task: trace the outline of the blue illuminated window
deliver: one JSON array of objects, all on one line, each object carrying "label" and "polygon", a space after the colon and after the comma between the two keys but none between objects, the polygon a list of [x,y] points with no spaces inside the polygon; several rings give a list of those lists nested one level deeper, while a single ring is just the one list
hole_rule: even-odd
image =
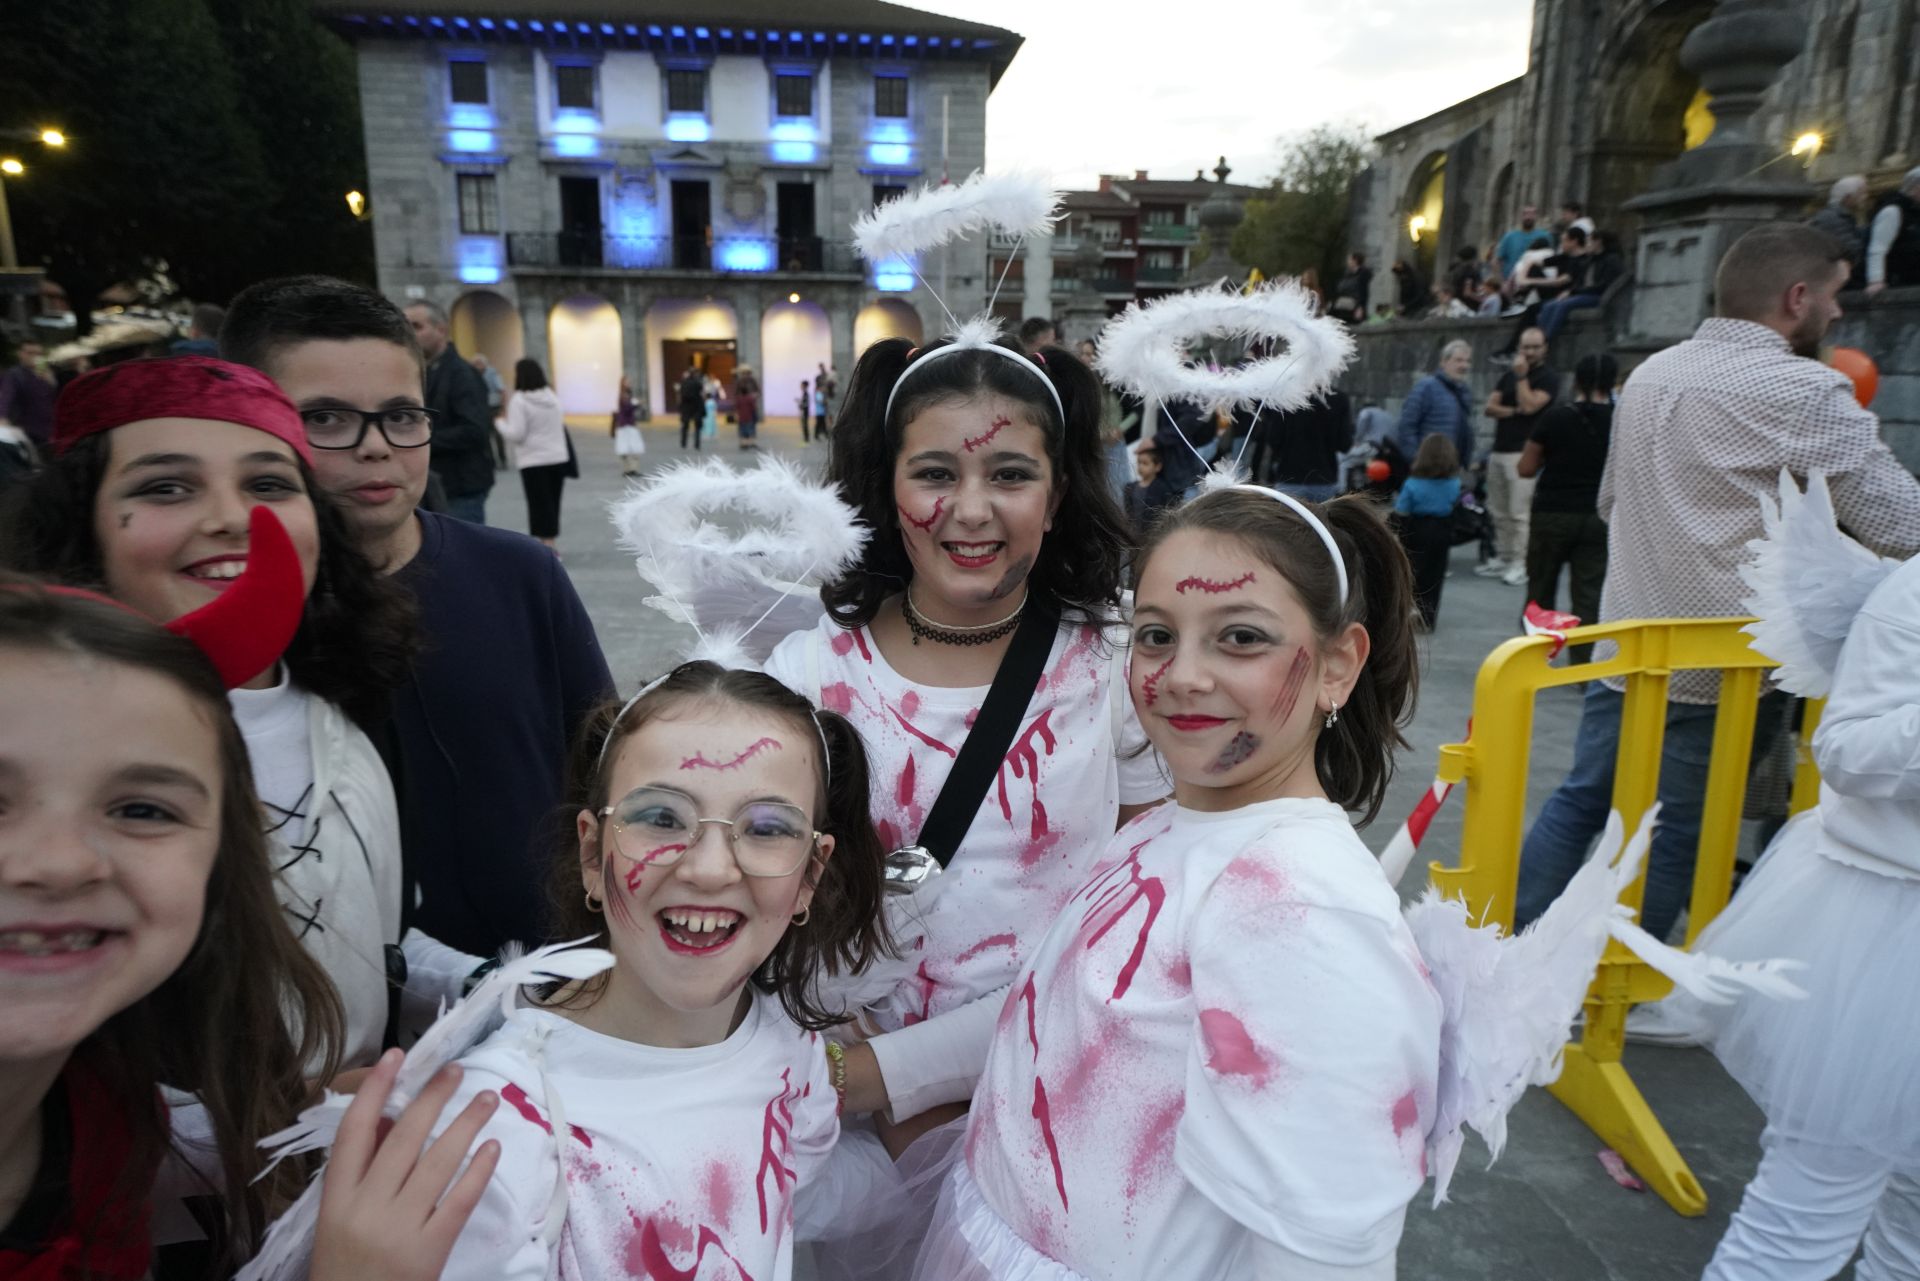
[{"label": "blue illuminated window", "polygon": [[667,72],[667,108],[669,112],[705,113],[707,108],[706,102],[708,74],[704,68],[670,68]]},{"label": "blue illuminated window", "polygon": [[877,166],[900,167],[909,165],[911,161],[911,146],[901,143],[871,143],[868,147],[868,157],[870,163]]},{"label": "blue illuminated window", "polygon": [[568,158],[589,158],[599,155],[599,140],[591,134],[581,133],[562,133],[555,137],[553,144],[555,155]]},{"label": "blue illuminated window", "polygon": [[814,78],[811,74],[789,73],[779,73],[774,76],[775,98],[775,114],[780,117],[795,118],[811,117],[813,113]]},{"label": "blue illuminated window", "polygon": [[881,75],[874,78],[874,115],[879,118],[905,118],[908,114],[908,79],[901,75]]},{"label": "blue illuminated window", "polygon": [[486,153],[494,150],[494,136],[492,132],[484,130],[458,129],[449,132],[448,137],[449,146],[455,151],[473,153]]},{"label": "blue illuminated window", "polygon": [[739,272],[764,272],[771,268],[773,260],[771,247],[767,242],[758,240],[732,240],[721,242],[719,258],[723,270]]},{"label": "blue illuminated window", "polygon": [[595,76],[596,68],[590,65],[573,65],[561,64],[554,67],[555,80],[556,106],[563,109],[594,111],[596,106],[595,87]]},{"label": "blue illuminated window", "polygon": [[484,61],[459,60],[448,62],[450,100],[454,103],[485,104],[489,103],[489,91],[487,65]]},{"label": "blue illuminated window", "polygon": [[711,135],[711,126],[703,114],[680,113],[669,116],[665,124],[665,135],[669,141],[685,143],[707,142]]}]

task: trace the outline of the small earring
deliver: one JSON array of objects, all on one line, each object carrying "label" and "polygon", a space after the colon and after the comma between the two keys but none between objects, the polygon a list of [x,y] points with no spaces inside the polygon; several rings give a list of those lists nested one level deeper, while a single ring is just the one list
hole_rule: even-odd
[{"label": "small earring", "polygon": [[791,918],[791,923],[796,926],[804,926],[810,918],[810,904],[807,908],[803,908],[799,914]]},{"label": "small earring", "polygon": [[1340,705],[1336,702],[1332,706],[1325,718],[1324,723],[1324,728],[1331,729],[1335,727],[1339,719],[1339,715]]},{"label": "small earring", "polygon": [[602,910],[602,903],[594,897],[590,891],[585,891],[585,904],[588,911],[592,913],[599,914]]}]

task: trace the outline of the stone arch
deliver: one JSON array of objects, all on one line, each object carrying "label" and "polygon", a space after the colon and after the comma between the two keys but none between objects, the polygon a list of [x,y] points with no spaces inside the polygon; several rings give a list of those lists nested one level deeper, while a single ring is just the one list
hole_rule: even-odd
[{"label": "stone arch", "polygon": [[1438,264],[1444,261],[1440,256],[1441,237],[1449,231],[1445,226],[1445,191],[1448,155],[1441,150],[1429,153],[1415,166],[1402,198],[1397,220],[1399,224],[1395,257],[1409,260],[1427,281],[1432,282]]},{"label": "stone arch", "polygon": [[1486,223],[1487,242],[1483,249],[1491,249],[1510,226],[1514,226],[1518,211],[1514,196],[1515,166],[1511,160],[1500,167],[1489,189]]},{"label": "stone arch", "polygon": [[870,302],[857,313],[854,322],[854,348],[856,356],[877,341],[892,337],[904,337],[917,344],[923,340],[924,334],[922,321],[918,313],[909,303],[897,298],[879,298]]},{"label": "stone arch", "polygon": [[564,412],[569,415],[609,415],[618,400],[618,383],[623,371],[621,318],[612,303],[598,295],[582,293],[563,298],[553,306],[548,319],[550,362],[549,378],[559,396]]},{"label": "stone arch", "polygon": [[510,384],[513,365],[525,354],[523,323],[515,306],[499,293],[489,290],[471,290],[458,297],[448,309],[450,336],[457,350],[468,357],[482,353]]},{"label": "stone arch", "polygon": [[783,299],[768,307],[762,315],[760,345],[762,365],[763,415],[787,417],[797,413],[801,382],[809,383],[809,392],[820,364],[832,365],[831,334],[827,311],[818,303],[804,298],[799,301]]},{"label": "stone arch", "polygon": [[1604,225],[1621,227],[1624,202],[1649,189],[1655,169],[1675,159],[1686,148],[1688,112],[1701,88],[1695,75],[1680,65],[1679,51],[1688,33],[1711,15],[1716,0],[1659,0],[1631,8],[1606,30],[1593,64],[1598,70],[1589,101],[1593,102],[1584,201],[1591,215]]},{"label": "stone arch", "polygon": [[[696,360],[729,389],[736,359],[739,329],[736,310],[730,303],[710,297],[700,298],[661,298],[649,305],[642,322],[648,380],[656,410],[669,415],[677,413],[678,387],[685,370],[685,361]],[[670,351],[675,364],[667,366]]]}]

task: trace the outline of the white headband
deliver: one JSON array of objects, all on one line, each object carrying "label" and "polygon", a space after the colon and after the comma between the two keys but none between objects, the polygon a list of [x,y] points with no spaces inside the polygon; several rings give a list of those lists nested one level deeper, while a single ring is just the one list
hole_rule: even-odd
[{"label": "white headband", "polygon": [[1325,546],[1332,560],[1336,572],[1340,605],[1344,609],[1349,597],[1349,582],[1342,555],[1332,534],[1320,519],[1304,504],[1283,492],[1249,484],[1235,484],[1232,489],[1258,494],[1280,501],[1301,516]]},{"label": "white headband", "polygon": [[1047,390],[1059,414],[1061,425],[1065,427],[1065,414],[1062,400],[1052,381],[1033,360],[997,343],[970,336],[963,336],[945,346],[930,350],[906,366],[890,391],[883,412],[883,420],[890,420],[892,406],[903,384],[917,369],[945,356],[967,351],[988,351],[1009,359],[1035,375]]}]

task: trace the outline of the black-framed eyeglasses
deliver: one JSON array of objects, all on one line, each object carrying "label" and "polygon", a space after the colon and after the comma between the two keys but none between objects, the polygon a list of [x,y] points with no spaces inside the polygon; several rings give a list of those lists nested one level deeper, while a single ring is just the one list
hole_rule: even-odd
[{"label": "black-framed eyeglasses", "polygon": [[666,867],[678,862],[699,840],[704,826],[711,824],[725,828],[738,867],[745,876],[775,878],[788,875],[805,865],[820,836],[799,806],[777,801],[750,801],[728,819],[698,816],[695,802],[688,795],[668,788],[642,787],[600,810],[600,815],[611,819],[611,843],[616,853],[638,867]]},{"label": "black-framed eyeglasses", "polygon": [[402,405],[372,412],[342,407],[319,408],[302,411],[301,416],[309,443],[314,449],[349,450],[359,447],[370,429],[377,429],[390,447],[398,449],[418,448],[430,444],[437,415],[426,407]]}]

